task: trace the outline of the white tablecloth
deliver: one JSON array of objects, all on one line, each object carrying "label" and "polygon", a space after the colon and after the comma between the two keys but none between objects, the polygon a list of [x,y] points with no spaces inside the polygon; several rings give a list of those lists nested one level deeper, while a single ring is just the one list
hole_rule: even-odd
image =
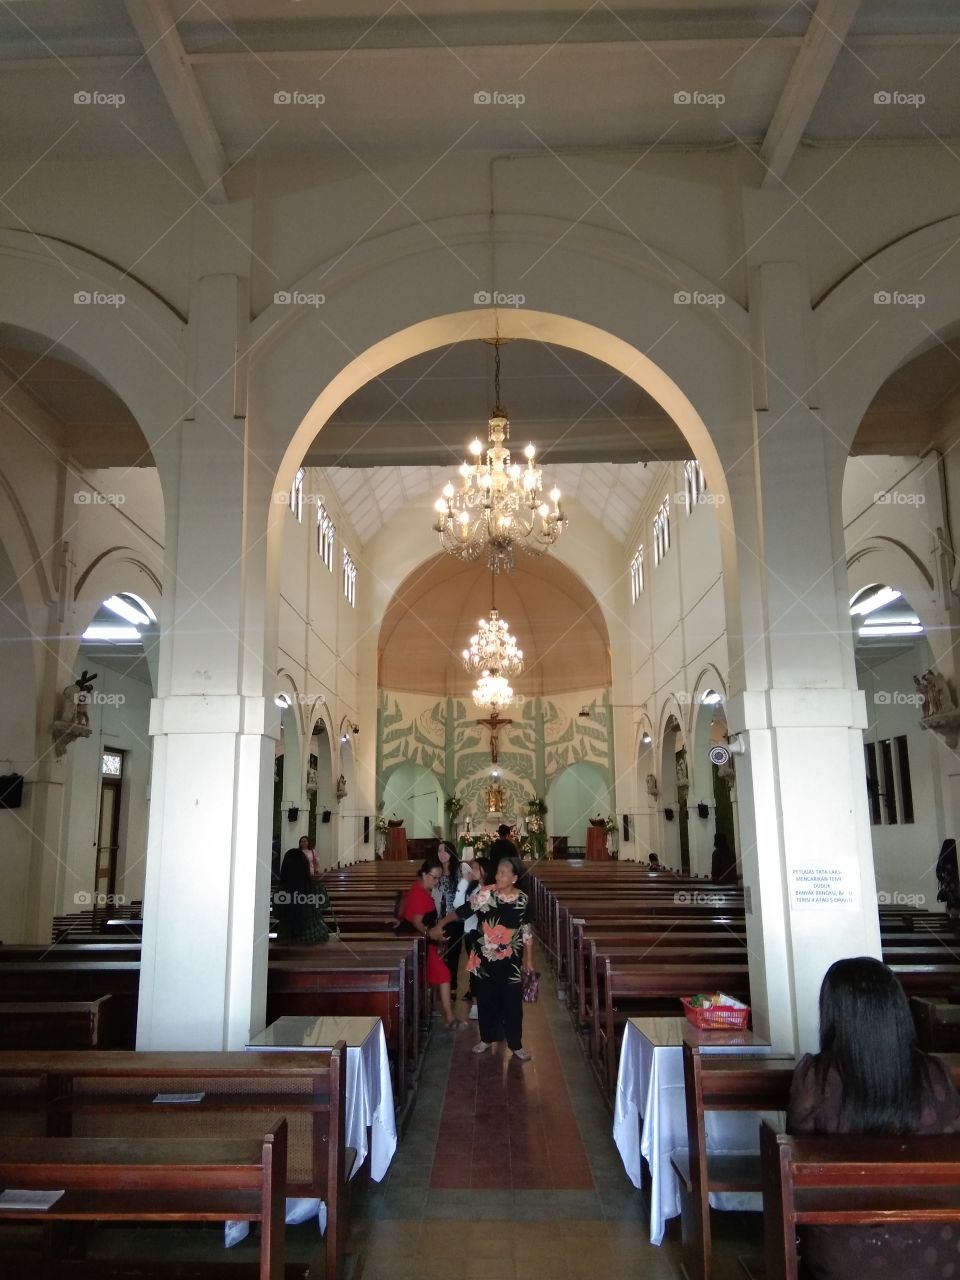
[{"label": "white tablecloth", "polygon": [[[688,1146],[685,1108],[682,1051],[680,1045],[654,1045],[631,1021],[627,1022],[621,1051],[615,1099],[613,1136],[630,1180],[638,1189],[642,1184],[642,1158],[646,1160],[651,1174],[650,1236],[652,1244],[661,1245],[667,1219],[680,1214],[679,1182],[669,1160],[674,1150]],[[760,1114],[782,1124],[784,1118],[773,1113],[707,1112],[705,1127],[709,1150],[720,1152],[757,1152]],[[759,1194],[729,1193],[710,1196],[710,1206],[722,1209],[761,1209],[763,1200]],[[770,1052],[761,1048],[737,1047],[735,1053]]]},{"label": "white tablecloth", "polygon": [[[330,1047],[340,1039],[347,1039],[344,1130],[346,1147],[356,1149],[357,1155],[347,1174],[348,1179],[354,1177],[369,1153],[371,1178],[375,1181],[382,1181],[398,1145],[392,1084],[384,1030],[380,1019],[369,1019],[374,1024],[359,1043],[350,1043],[350,1025],[365,1021],[358,1018],[281,1018],[246,1047],[258,1051],[309,1052]],[[290,1225],[305,1221],[317,1214],[321,1232],[326,1230],[327,1211],[324,1201],[313,1198],[287,1198],[285,1220]],[[249,1231],[249,1222],[234,1222],[227,1225],[226,1242],[229,1247],[246,1237]]]}]

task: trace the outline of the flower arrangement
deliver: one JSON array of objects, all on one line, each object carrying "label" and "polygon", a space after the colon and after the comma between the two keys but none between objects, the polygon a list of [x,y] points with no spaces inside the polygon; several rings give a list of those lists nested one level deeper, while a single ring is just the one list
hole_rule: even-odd
[{"label": "flower arrangement", "polygon": [[535,850],[533,838],[530,834],[523,834],[518,841],[518,850],[522,858],[527,859],[534,859],[538,856]]},{"label": "flower arrangement", "polygon": [[533,835],[538,835],[544,833],[545,827],[543,819],[535,815],[531,815],[526,820],[526,826],[527,832]]},{"label": "flower arrangement", "polygon": [[610,834],[617,832],[619,828],[619,824],[615,815],[608,815],[605,820],[604,825],[606,832]]},{"label": "flower arrangement", "polygon": [[375,831],[382,834],[386,833],[388,828],[387,819],[381,814],[377,816],[375,823]]},{"label": "flower arrangement", "polygon": [[476,857],[485,856],[489,849],[491,842],[491,836],[486,832],[481,831],[473,833],[472,839],[472,843]]},{"label": "flower arrangement", "polygon": [[546,815],[548,811],[546,803],[544,799],[535,795],[527,804],[528,813],[532,816],[538,817],[542,820]]},{"label": "flower arrangement", "polygon": [[455,795],[451,795],[446,797],[444,808],[451,822],[455,822],[463,807],[463,801]]}]

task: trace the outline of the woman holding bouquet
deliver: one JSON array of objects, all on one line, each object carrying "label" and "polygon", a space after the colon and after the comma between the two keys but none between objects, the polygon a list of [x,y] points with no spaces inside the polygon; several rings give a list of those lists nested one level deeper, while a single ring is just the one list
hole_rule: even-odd
[{"label": "woman holding bouquet", "polygon": [[494,884],[480,889],[460,911],[477,914],[478,928],[469,936],[471,951],[467,966],[477,998],[480,1041],[472,1051],[482,1055],[497,1041],[505,1040],[514,1057],[525,1063],[533,1056],[522,1047],[522,992],[521,969],[533,971],[533,935],[526,918],[528,897],[517,885],[524,870],[508,841],[494,841],[490,848],[490,861],[497,866]]}]

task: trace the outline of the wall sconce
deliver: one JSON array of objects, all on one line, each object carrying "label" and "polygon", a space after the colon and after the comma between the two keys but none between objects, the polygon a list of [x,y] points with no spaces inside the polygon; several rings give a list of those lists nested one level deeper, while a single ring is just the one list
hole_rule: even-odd
[{"label": "wall sconce", "polygon": [[[356,736],[360,733],[359,726],[355,723],[350,721],[348,717],[344,716],[340,724],[340,739],[341,743],[345,743],[349,741],[350,734]],[[349,733],[345,730],[345,726],[349,729]]]},{"label": "wall sconce", "polygon": [[299,816],[299,806],[289,806],[287,813],[287,819],[291,822],[296,822]]},{"label": "wall sconce", "polygon": [[274,705],[282,711],[288,708],[292,705],[292,699],[289,693],[285,691],[279,691],[273,698]]}]

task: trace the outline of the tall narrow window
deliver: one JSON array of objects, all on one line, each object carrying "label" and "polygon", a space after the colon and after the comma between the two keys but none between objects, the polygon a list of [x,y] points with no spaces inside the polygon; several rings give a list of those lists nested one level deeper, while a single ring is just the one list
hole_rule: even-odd
[{"label": "tall narrow window", "polygon": [[702,469],[698,460],[687,460],[684,464],[685,494],[687,514],[689,515],[698,503],[702,494],[706,492],[706,484]]},{"label": "tall narrow window", "polygon": [[357,569],[348,550],[344,547],[343,556],[343,592],[351,607],[356,607],[356,589]]},{"label": "tall narrow window", "polygon": [[631,600],[635,604],[643,590],[644,583],[643,574],[643,547],[641,543],[630,565]]},{"label": "tall narrow window", "polygon": [[893,754],[891,740],[887,739],[879,742],[879,750],[881,781],[881,796],[883,804],[883,821],[885,825],[893,825],[898,823],[896,784],[893,763]]},{"label": "tall narrow window", "polygon": [[914,813],[907,738],[904,734],[894,739],[896,754],[897,773],[901,819],[903,823],[914,823]]},{"label": "tall narrow window", "polygon": [[290,509],[295,515],[298,521],[302,522],[303,506],[303,490],[305,475],[305,469],[301,467],[297,471],[291,488],[290,501]]},{"label": "tall narrow window", "polygon": [[663,501],[654,518],[653,525],[654,555],[655,566],[660,564],[670,546],[669,497],[667,496]]},{"label": "tall narrow window", "polygon": [[317,507],[318,517],[318,551],[326,567],[332,572],[334,565],[334,544],[336,531],[332,520],[322,503]]},{"label": "tall narrow window", "polygon": [[871,824],[878,826],[881,822],[880,787],[878,774],[876,744],[872,743],[864,743],[867,791],[871,817]]}]

